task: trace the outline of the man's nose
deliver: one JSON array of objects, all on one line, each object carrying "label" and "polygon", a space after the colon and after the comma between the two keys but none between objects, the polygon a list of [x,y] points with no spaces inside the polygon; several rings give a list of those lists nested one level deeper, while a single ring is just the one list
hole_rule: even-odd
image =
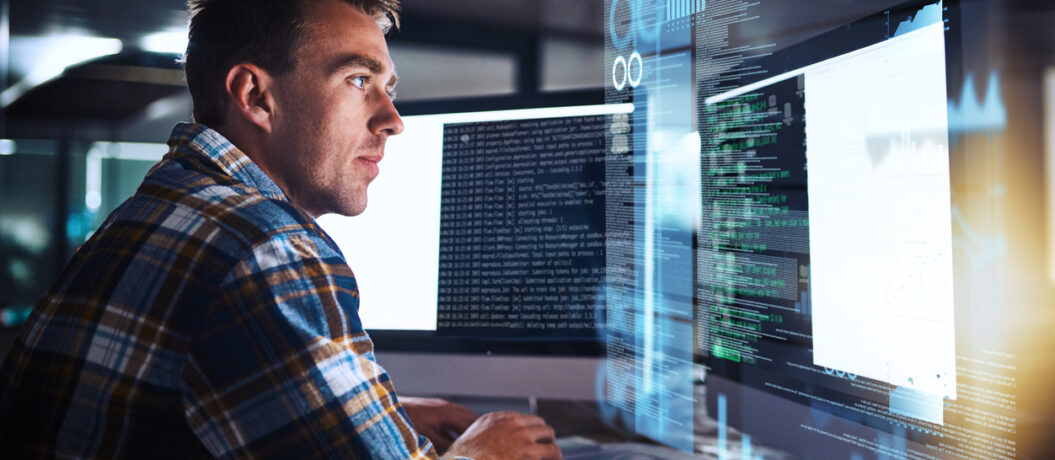
[{"label": "man's nose", "polygon": [[391,99],[386,94],[377,110],[371,120],[369,128],[373,134],[378,135],[383,133],[389,135],[397,135],[403,132],[404,125]]}]

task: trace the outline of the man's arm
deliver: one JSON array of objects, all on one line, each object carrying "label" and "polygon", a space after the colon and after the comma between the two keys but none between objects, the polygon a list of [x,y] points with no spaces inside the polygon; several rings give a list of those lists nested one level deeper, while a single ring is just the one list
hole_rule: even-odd
[{"label": "man's arm", "polygon": [[396,398],[387,374],[374,360],[372,344],[362,329],[357,315],[358,293],[351,271],[339,256],[324,256],[310,237],[294,235],[274,238],[253,248],[223,281],[221,291],[204,322],[184,370],[184,411],[189,425],[210,452],[217,456],[372,458],[435,458],[431,443],[415,432]]}]

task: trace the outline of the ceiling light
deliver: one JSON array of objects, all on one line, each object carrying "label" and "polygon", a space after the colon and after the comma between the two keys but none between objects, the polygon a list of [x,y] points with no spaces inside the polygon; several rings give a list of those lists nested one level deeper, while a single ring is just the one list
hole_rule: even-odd
[{"label": "ceiling light", "polygon": [[14,154],[17,150],[17,145],[15,141],[8,139],[0,139],[0,156],[5,156]]},{"label": "ceiling light", "polygon": [[180,29],[171,29],[147,35],[141,38],[139,42],[141,48],[146,51],[161,53],[176,54],[184,54],[188,42],[187,29]]}]

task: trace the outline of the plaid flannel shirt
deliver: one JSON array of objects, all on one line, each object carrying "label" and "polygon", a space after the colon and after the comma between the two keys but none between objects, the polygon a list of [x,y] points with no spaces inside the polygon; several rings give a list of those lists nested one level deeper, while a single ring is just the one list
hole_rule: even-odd
[{"label": "plaid flannel shirt", "polygon": [[292,204],[264,172],[218,133],[197,123],[175,126],[167,155],[147,176],[135,195],[118,208],[75,256],[50,292],[39,302],[0,370],[0,457],[42,457],[169,458],[226,457],[435,458],[431,442],[416,433],[396,397],[388,375],[374,360],[372,343],[359,322],[357,283],[340,250],[313,218]]}]

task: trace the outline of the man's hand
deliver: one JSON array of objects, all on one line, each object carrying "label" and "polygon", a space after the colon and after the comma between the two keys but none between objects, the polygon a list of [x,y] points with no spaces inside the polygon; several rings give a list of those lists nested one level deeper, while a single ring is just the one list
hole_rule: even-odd
[{"label": "man's hand", "polygon": [[481,417],[462,434],[445,454],[449,456],[462,456],[480,460],[559,460],[563,457],[555,442],[554,430],[540,417],[510,412],[487,413]]},{"label": "man's hand", "polygon": [[473,424],[479,417],[467,408],[441,399],[429,398],[399,397],[400,402],[407,413],[416,430],[430,440],[441,454],[447,450],[458,436]]}]

